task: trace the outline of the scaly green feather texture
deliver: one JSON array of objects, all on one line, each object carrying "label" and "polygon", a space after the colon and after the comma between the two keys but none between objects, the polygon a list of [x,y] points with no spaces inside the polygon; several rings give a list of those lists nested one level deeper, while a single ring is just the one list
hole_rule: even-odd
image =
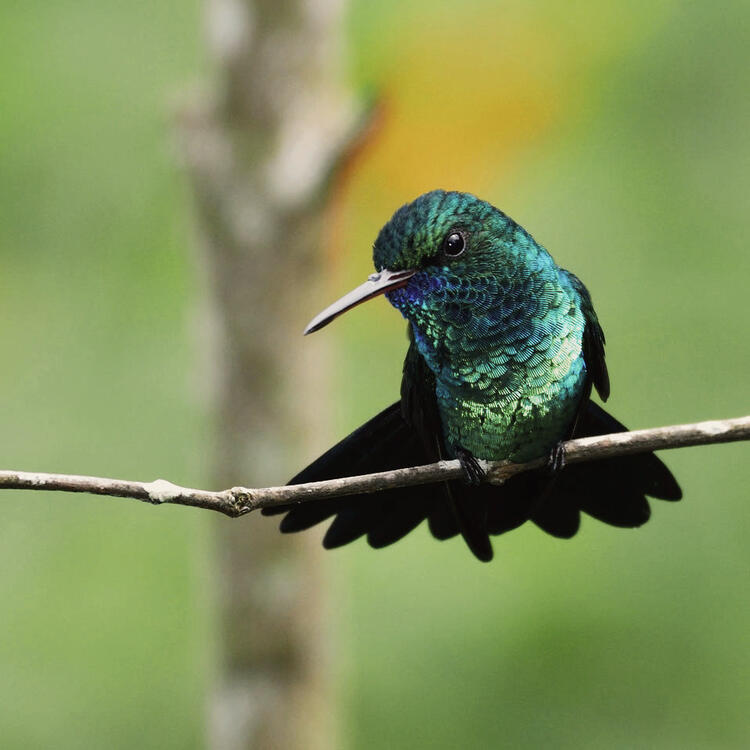
[{"label": "scaly green feather texture", "polygon": [[[549,253],[508,216],[484,201],[465,193],[434,191],[399,209],[381,231],[374,246],[375,268],[419,268],[406,286],[387,293],[388,300],[409,320],[418,350],[435,376],[437,398],[445,443],[451,455],[458,446],[479,458],[523,461],[548,453],[572,423],[586,390],[586,367],[583,356],[584,304],[590,304],[584,287],[556,265]],[[452,258],[440,250],[445,237],[458,232],[466,245],[459,256]]]}]

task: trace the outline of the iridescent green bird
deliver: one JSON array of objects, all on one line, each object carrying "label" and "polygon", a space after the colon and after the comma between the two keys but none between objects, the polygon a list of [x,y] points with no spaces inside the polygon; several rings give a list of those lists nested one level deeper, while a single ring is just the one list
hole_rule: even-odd
[{"label": "iridescent green bird", "polygon": [[[286,512],[281,531],[298,532],[336,515],[324,538],[324,547],[335,548],[364,535],[376,549],[395,542],[427,519],[431,533],[440,540],[461,534],[476,557],[487,562],[494,556],[489,535],[503,533],[529,520],[555,537],[570,538],[579,530],[580,510],[613,526],[637,527],[651,515],[646,495],[666,500],[680,500],[681,490],[666,466],[653,454],[620,457],[563,467],[562,440],[626,430],[621,424],[589,399],[594,386],[604,401],[610,390],[604,350],[605,339],[586,287],[575,275],[558,267],[547,251],[507,215],[471,194],[432,190],[399,209],[381,230],[374,245],[375,275],[314,318],[304,333],[314,332],[356,304],[382,294],[407,318],[410,343],[404,366],[400,400],[349,435],[290,481],[300,483],[459,458],[466,480],[264,509],[266,515]],[[502,486],[485,485],[477,459],[522,461],[549,456],[547,469],[517,475]]]}]

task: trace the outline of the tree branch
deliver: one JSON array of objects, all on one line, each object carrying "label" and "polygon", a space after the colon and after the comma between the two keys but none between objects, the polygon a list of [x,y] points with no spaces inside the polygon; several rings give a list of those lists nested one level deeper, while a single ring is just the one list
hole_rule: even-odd
[{"label": "tree branch", "polygon": [[[427,465],[303,484],[261,488],[236,487],[217,492],[182,487],[160,478],[149,483],[87,476],[0,470],[0,489],[53,490],[132,498],[153,504],[174,504],[214,510],[231,517],[238,517],[260,508],[351,494],[368,493],[390,488],[432,483],[462,477],[462,470],[457,459]],[[570,440],[563,444],[567,464],[664,449],[750,440],[750,416],[732,419],[708,421],[626,432]],[[480,461],[490,483],[500,484],[515,474],[539,468],[547,464],[546,456],[526,463],[518,464],[502,461]]]}]

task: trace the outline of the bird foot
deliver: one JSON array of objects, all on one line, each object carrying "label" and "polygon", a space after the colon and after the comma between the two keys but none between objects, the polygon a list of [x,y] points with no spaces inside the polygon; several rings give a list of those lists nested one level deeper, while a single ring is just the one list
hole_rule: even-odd
[{"label": "bird foot", "polygon": [[466,484],[477,486],[481,484],[486,479],[486,473],[475,456],[469,451],[460,447],[456,447],[454,451],[463,471],[464,475],[463,479]]},{"label": "bird foot", "polygon": [[564,443],[561,441],[554,445],[549,454],[546,469],[549,475],[554,476],[564,468],[566,463]]}]

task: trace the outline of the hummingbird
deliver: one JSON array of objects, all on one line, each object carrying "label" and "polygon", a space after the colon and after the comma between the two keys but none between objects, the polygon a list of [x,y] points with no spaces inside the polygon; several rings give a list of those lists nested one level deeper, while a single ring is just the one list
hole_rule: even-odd
[{"label": "hummingbird", "polygon": [[[506,214],[476,196],[462,192],[434,190],[399,208],[379,233],[372,248],[375,271],[365,282],[314,317],[304,334],[315,332],[349,309],[382,294],[407,319],[409,344],[403,368],[400,398],[319,457],[289,481],[294,484],[459,459],[464,479],[266,508],[264,515],[283,514],[281,532],[300,532],[334,516],[322,542],[325,548],[337,548],[365,535],[371,547],[380,548],[395,543],[426,520],[431,534],[440,541],[461,535],[472,552],[481,562],[493,559],[491,538],[530,522],[557,538],[571,538],[579,529],[581,512],[617,527],[639,527],[651,517],[647,496],[676,502],[682,491],[669,469],[652,453],[615,457],[565,467],[563,444],[567,439],[625,431],[625,427],[591,399],[593,388],[605,402],[611,390],[605,358],[605,337],[586,287],[574,274],[558,266],[548,252]],[[501,485],[486,484],[479,459],[524,462],[546,456],[545,468],[515,475]]]}]

